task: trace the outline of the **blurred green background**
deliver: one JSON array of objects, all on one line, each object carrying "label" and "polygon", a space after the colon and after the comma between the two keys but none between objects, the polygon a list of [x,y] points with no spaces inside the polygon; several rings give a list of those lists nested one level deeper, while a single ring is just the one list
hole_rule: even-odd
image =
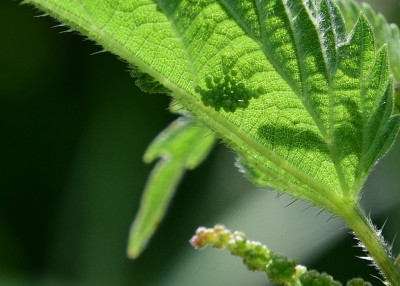
[{"label": "blurred green background", "polygon": [[[48,17],[39,17],[42,13],[17,1],[1,0],[0,5],[0,276],[0,285],[178,285],[268,285],[263,274],[248,272],[239,260],[224,252],[208,249],[197,253],[187,242],[199,225],[212,226],[216,223],[224,223],[228,228],[244,230],[249,238],[262,241],[273,249],[298,260],[309,267],[328,272],[343,281],[357,275],[365,278],[376,284],[381,283],[370,275],[377,272],[357,257],[364,255],[339,219],[328,220],[330,216],[302,202],[286,207],[292,200],[285,195],[278,197],[275,191],[255,189],[240,176],[234,166],[234,154],[219,143],[205,163],[185,177],[165,219],[143,256],[133,262],[125,256],[128,230],[138,207],[140,195],[151,167],[142,163],[142,157],[147,145],[175,116],[167,111],[169,98],[163,95],[142,94],[130,77],[127,64],[108,53],[93,54],[102,49],[74,33],[61,33],[67,29]],[[400,144],[398,139],[395,147],[379,164],[365,187],[363,204],[379,227],[387,220],[384,233],[390,244],[400,229]],[[391,21],[399,23],[400,2],[384,0],[371,3]],[[393,245],[395,254],[400,252],[400,240],[396,239]]]}]

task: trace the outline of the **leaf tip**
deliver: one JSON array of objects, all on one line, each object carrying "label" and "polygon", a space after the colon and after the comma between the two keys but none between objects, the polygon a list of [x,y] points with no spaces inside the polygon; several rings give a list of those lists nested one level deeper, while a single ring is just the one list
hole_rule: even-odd
[{"label": "leaf tip", "polygon": [[146,245],[145,243],[139,243],[137,238],[136,231],[132,228],[129,234],[129,240],[127,250],[127,257],[130,259],[136,259],[140,256],[144,249]]},{"label": "leaf tip", "polygon": [[127,254],[128,258],[131,259],[136,259],[140,256],[141,252],[139,252],[136,250],[132,250],[128,249]]}]

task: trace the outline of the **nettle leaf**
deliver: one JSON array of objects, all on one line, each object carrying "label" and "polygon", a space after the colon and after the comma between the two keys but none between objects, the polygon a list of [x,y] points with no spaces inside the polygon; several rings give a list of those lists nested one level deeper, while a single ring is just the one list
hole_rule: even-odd
[{"label": "nettle leaf", "polygon": [[393,115],[394,87],[389,70],[387,45],[377,49],[372,28],[364,14],[359,15],[351,32],[347,34],[343,16],[336,4],[329,0],[261,0],[257,1],[205,0],[106,0],[27,0],[40,8],[84,34],[150,76],[169,90],[176,101],[238,152],[240,165],[250,179],[263,186],[271,186],[302,199],[307,199],[339,215],[348,201],[355,201],[373,165],[389,148],[399,130],[400,116]]},{"label": "nettle leaf", "polygon": [[186,170],[194,169],[206,158],[212,147],[216,137],[209,130],[190,118],[180,117],[172,123],[154,139],[144,154],[144,161],[150,163],[157,159],[160,159],[149,176],[142,199],[139,212],[132,225],[129,237],[128,254],[131,258],[135,258],[141,253],[163,217],[175,191],[177,186]]},{"label": "nettle leaf", "polygon": [[375,12],[367,3],[363,3],[359,4],[356,0],[336,0],[337,3],[346,20],[346,27],[351,28],[357,20],[358,16],[362,11],[365,14],[373,28],[377,46],[379,47],[386,43],[388,44],[389,50],[390,68],[396,82],[400,84],[400,31],[397,25],[388,23],[383,15]]}]

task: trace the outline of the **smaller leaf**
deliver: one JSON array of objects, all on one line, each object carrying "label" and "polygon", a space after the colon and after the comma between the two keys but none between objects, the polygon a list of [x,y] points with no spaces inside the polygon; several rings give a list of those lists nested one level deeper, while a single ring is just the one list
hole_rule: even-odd
[{"label": "smaller leaf", "polygon": [[128,251],[129,258],[137,258],[144,249],[164,215],[167,209],[169,203],[185,171],[197,167],[206,157],[212,148],[215,138],[211,131],[198,123],[184,117],[180,117],[172,123],[162,132],[158,135],[148,148],[144,156],[144,162],[150,163],[158,158],[162,158],[157,163],[149,177],[145,189],[141,202],[139,211],[132,225],[129,236]]}]

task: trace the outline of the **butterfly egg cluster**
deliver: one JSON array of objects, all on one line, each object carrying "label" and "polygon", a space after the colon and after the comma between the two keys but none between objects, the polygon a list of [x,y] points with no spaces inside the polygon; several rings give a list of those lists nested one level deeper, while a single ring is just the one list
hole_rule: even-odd
[{"label": "butterfly egg cluster", "polygon": [[224,69],[222,77],[207,76],[206,81],[206,85],[207,89],[197,86],[195,90],[196,92],[200,93],[202,101],[204,105],[213,107],[218,112],[221,108],[227,112],[234,112],[238,108],[246,108],[249,104],[250,99],[259,97],[264,91],[262,87],[261,87],[256,90],[246,88],[243,82],[239,82],[237,79],[237,70],[232,70]]}]

